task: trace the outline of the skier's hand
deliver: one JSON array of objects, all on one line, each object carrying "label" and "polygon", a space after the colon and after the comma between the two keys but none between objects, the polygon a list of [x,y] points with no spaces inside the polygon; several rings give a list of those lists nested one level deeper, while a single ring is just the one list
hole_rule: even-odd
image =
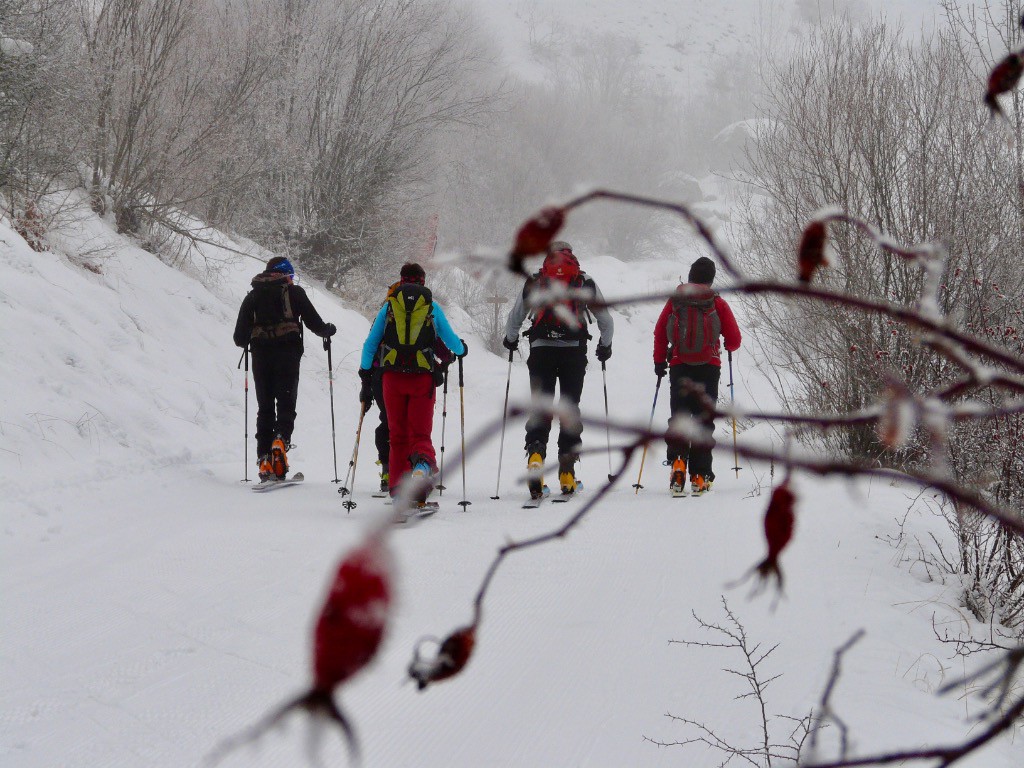
[{"label": "skier's hand", "polygon": [[595,351],[595,355],[598,361],[605,362],[612,356],[612,348],[610,344],[606,345],[598,344]]},{"label": "skier's hand", "polygon": [[464,339],[460,339],[463,346],[463,350],[462,354],[457,355],[458,358],[464,358],[468,353],[468,346]]},{"label": "skier's hand", "polygon": [[367,411],[373,403],[372,382],[372,371],[369,369],[360,369],[359,374],[361,381],[361,386],[359,394],[359,401],[365,405]]},{"label": "skier's hand", "polygon": [[668,366],[667,362],[663,361],[654,363],[654,368],[656,375],[659,379],[665,376],[667,372]]},{"label": "skier's hand", "polygon": [[502,342],[504,347],[510,351],[517,351],[519,344],[519,339],[517,338],[511,340],[505,337]]},{"label": "skier's hand", "polygon": [[325,338],[333,337],[337,332],[337,327],[332,323],[326,323],[324,327],[322,336]]}]

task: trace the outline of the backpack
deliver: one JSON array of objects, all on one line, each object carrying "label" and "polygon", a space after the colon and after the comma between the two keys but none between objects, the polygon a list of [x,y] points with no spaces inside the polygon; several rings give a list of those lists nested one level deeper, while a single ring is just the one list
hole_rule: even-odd
[{"label": "backpack", "polygon": [[[548,306],[539,308],[534,315],[532,324],[526,335],[531,341],[539,339],[548,340],[584,340],[592,338],[587,329],[590,317],[585,301],[577,297],[560,302],[579,322],[578,328],[565,323],[553,307]],[[524,299],[531,292],[544,289],[549,286],[560,282],[572,289],[588,287],[593,288],[593,282],[584,272],[578,272],[567,281],[563,279],[550,277],[542,271],[528,280],[524,288]]]},{"label": "backpack", "polygon": [[289,283],[278,275],[264,279],[264,275],[258,275],[252,282],[254,321],[251,337],[251,341],[269,341],[276,340],[293,333],[300,333],[301,329],[292,307]]},{"label": "backpack", "polygon": [[436,338],[433,321],[433,307],[431,291],[423,286],[412,283],[399,285],[388,297],[385,329],[380,350],[380,364],[382,369],[412,373],[432,372],[435,364],[434,346]]},{"label": "backpack", "polygon": [[677,290],[678,294],[671,299],[671,310],[666,328],[668,341],[672,347],[672,358],[686,364],[698,364],[707,363],[718,354],[721,323],[715,305],[716,293],[708,286],[693,284],[681,284]]}]

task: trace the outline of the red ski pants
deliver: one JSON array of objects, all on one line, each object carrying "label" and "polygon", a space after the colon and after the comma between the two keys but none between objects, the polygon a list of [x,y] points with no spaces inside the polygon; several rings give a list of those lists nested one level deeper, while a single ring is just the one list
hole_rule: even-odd
[{"label": "red ski pants", "polygon": [[420,454],[430,463],[432,469],[436,466],[434,449],[431,440],[435,400],[435,387],[431,373],[409,373],[386,371],[382,374],[384,399],[390,433],[389,488],[395,489],[401,478],[411,470],[410,456]]}]

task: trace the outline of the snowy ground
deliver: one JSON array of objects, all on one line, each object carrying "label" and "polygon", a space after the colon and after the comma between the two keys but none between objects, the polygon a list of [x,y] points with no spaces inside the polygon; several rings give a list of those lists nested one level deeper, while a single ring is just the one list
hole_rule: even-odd
[{"label": "snowy ground", "polygon": [[[243,377],[231,339],[234,315],[258,262],[232,256],[209,286],[121,240],[99,221],[86,216],[58,246],[77,257],[32,253],[14,232],[0,224],[0,338],[4,500],[0,577],[4,598],[0,650],[0,762],[21,768],[198,765],[214,746],[308,683],[310,627],[335,564],[383,509],[366,495],[376,479],[366,428],[352,514],[342,509],[334,478],[326,355],[313,338],[305,356],[293,464],[308,476],[305,485],[260,496],[243,484]],[[758,715],[735,677],[720,671],[741,661],[730,653],[669,644],[672,639],[706,640],[690,613],[720,623],[722,594],[757,643],[779,645],[764,671],[783,676],[770,689],[770,712],[800,718],[819,700],[834,650],[862,627],[868,635],[847,655],[833,703],[862,751],[959,739],[982,704],[974,695],[936,697],[935,689],[965,669],[933,635],[932,624],[969,629],[956,603],[955,585],[931,582],[905,560],[914,550],[889,545],[914,489],[800,478],[797,538],[786,555],[787,593],[773,611],[770,597],[748,600],[748,587],[726,588],[763,554],[759,523],[770,487],[766,471],[747,468],[735,479],[724,426],[715,492],[701,499],[668,499],[660,451],[649,454],[643,492],[619,489],[566,539],[512,556],[500,569],[488,597],[475,655],[463,675],[419,694],[403,677],[416,641],[465,624],[485,569],[503,542],[550,530],[576,510],[575,504],[521,510],[522,427],[514,425],[507,435],[500,501],[494,501],[498,435],[468,464],[468,512],[460,512],[461,474],[449,461],[441,513],[418,527],[393,531],[400,572],[398,609],[380,657],[340,697],[362,736],[366,766],[714,766],[721,757],[700,747],[658,748],[644,738],[674,742],[693,735],[665,713],[701,721],[740,746],[758,742]],[[648,356],[655,305],[620,312],[607,382],[614,416],[647,420],[655,383]],[[308,283],[313,303],[340,328],[334,348],[338,468],[343,475],[356,427],[356,355],[369,323]],[[468,436],[500,415],[507,363],[469,336],[465,397]],[[584,263],[610,297],[663,285],[685,271],[693,253],[672,261],[626,266],[607,257]],[[303,728],[292,727],[226,759],[228,766],[305,765]],[[1020,745],[1004,742],[964,764],[988,768],[1020,766]],[[739,354],[737,398],[749,403],[765,391]],[[588,376],[583,406],[591,415],[604,413],[600,373],[596,365]],[[458,435],[458,389],[450,393],[446,431],[451,459]],[[912,515],[909,533],[947,535],[933,519]],[[580,469],[595,484],[608,472],[603,456],[594,456]],[[323,752],[327,765],[345,764],[342,746],[332,736]],[[525,365],[515,362],[512,399],[527,392]],[[605,434],[589,430],[586,445],[603,446]],[[661,399],[657,420],[667,419],[667,399]]]}]

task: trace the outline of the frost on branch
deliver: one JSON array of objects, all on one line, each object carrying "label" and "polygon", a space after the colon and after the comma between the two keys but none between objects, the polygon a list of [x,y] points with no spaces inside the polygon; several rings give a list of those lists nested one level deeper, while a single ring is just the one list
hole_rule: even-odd
[{"label": "frost on branch", "polygon": [[560,322],[570,328],[578,329],[581,324],[575,312],[570,308],[569,303],[573,301],[593,302],[595,294],[592,289],[585,287],[574,287],[553,279],[539,286],[528,294],[526,306],[529,311],[540,309],[551,310]]},{"label": "frost on branch", "polygon": [[417,684],[418,690],[423,690],[433,683],[448,679],[460,673],[468,662],[475,646],[476,624],[457,629],[443,641],[432,659],[421,658],[419,645],[415,650],[413,659],[408,668],[408,674]]}]

